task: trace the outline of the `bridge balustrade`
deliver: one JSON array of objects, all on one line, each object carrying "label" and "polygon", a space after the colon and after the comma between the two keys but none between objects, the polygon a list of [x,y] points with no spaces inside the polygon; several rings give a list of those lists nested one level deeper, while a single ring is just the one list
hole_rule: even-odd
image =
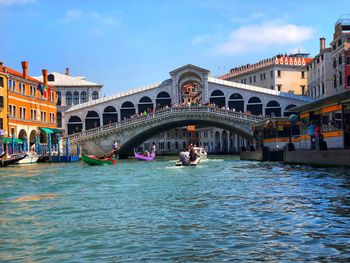
[{"label": "bridge balustrade", "polygon": [[125,127],[141,123],[144,123],[145,120],[149,120],[158,118],[176,113],[206,113],[208,112],[218,114],[225,117],[229,116],[238,119],[256,122],[263,120],[265,118],[259,116],[249,115],[245,113],[233,111],[228,109],[223,109],[211,107],[201,106],[184,106],[180,107],[171,107],[162,109],[155,112],[149,113],[145,115],[134,116],[116,123],[107,124],[103,126],[99,127],[73,134],[69,135],[70,140],[75,140],[84,137],[93,135],[98,134],[119,128]]}]

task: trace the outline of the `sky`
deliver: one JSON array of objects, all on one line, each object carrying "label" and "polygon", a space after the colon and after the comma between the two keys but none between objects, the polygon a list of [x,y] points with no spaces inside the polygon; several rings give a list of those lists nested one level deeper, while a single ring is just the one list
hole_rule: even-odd
[{"label": "sky", "polygon": [[88,80],[104,85],[103,94],[110,95],[170,78],[169,72],[177,68],[190,63],[210,70],[213,77],[228,72],[231,68],[249,63],[254,63],[281,53],[305,52],[313,56],[319,52],[319,37],[325,37],[327,45],[331,42],[335,23],[340,16],[350,12],[349,0],[338,0],[333,2],[318,0],[253,1],[219,0],[121,0],[117,1],[79,0],[0,0],[0,60],[8,67],[21,71],[21,61],[29,61],[29,75],[38,76],[44,68],[52,72],[65,72],[65,68],[69,67],[71,76],[86,76]]}]

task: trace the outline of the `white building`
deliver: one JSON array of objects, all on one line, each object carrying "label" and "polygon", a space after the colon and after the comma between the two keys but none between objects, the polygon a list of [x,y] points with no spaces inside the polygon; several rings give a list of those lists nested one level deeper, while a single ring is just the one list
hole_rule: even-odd
[{"label": "white building", "polygon": [[[62,116],[70,107],[87,102],[101,98],[103,85],[92,82],[87,80],[86,77],[72,76],[69,75],[69,70],[67,67],[65,74],[57,72],[53,72],[48,75],[48,81],[49,85],[55,86],[57,90],[57,127],[62,127]],[[40,81],[42,81],[42,77],[34,77]]]}]

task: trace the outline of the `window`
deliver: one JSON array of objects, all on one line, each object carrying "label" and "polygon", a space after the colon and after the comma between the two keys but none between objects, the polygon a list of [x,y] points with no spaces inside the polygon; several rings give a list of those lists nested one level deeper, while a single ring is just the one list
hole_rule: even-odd
[{"label": "window", "polygon": [[304,95],[305,95],[305,85],[301,85],[300,88],[301,86],[301,94]]},{"label": "window", "polygon": [[8,89],[10,90],[12,87],[12,81],[10,78],[8,81]]},{"label": "window", "polygon": [[32,86],[30,86],[30,96],[31,96],[35,97],[36,95],[36,87]]},{"label": "window", "polygon": [[9,87],[12,91],[16,91],[16,81],[13,80],[12,83],[12,87],[13,88]]},{"label": "window", "polygon": [[20,118],[22,119],[26,119],[26,108],[22,107],[19,108],[20,112]]},{"label": "window", "polygon": [[336,44],[334,44],[333,47],[333,51],[336,50]]},{"label": "window", "polygon": [[0,96],[0,109],[2,110],[4,107],[4,97],[2,96]]},{"label": "window", "polygon": [[250,75],[249,79],[249,83],[252,83],[252,77]]},{"label": "window", "polygon": [[67,106],[71,106],[72,104],[72,94],[69,90],[67,93],[66,91],[66,104]]},{"label": "window", "polygon": [[337,80],[336,75],[333,75],[333,84],[334,88],[337,88]]},{"label": "window", "polygon": [[256,76],[254,74],[253,79],[255,83],[256,81]]},{"label": "window", "polygon": [[12,108],[12,117],[16,118],[16,106],[13,105]]},{"label": "window", "polygon": [[277,85],[277,90],[280,91],[281,91],[281,89],[282,85],[280,84]]},{"label": "window", "polygon": [[301,78],[304,79],[305,77],[305,72],[303,71],[301,71]]},{"label": "window", "polygon": [[342,63],[342,56],[340,54],[338,60],[339,61],[339,65],[343,64]]},{"label": "window", "polygon": [[339,86],[343,85],[342,84],[342,72],[339,72]]},{"label": "window", "polygon": [[59,91],[57,91],[56,95],[57,93],[57,105],[61,105],[61,92]]},{"label": "window", "polygon": [[31,120],[32,120],[36,121],[37,119],[37,114],[36,110],[32,109],[31,110],[30,116]]},{"label": "window", "polygon": [[99,98],[98,92],[96,91],[95,90],[92,94],[92,99],[95,100]]},{"label": "window", "polygon": [[3,82],[3,78],[1,76],[0,79],[0,87],[2,88],[4,84]]},{"label": "window", "polygon": [[263,73],[264,81],[266,78],[266,73]]},{"label": "window", "polygon": [[342,45],[342,40],[340,38],[338,41],[338,47]]},{"label": "window", "polygon": [[25,84],[20,82],[19,83],[19,93],[24,94],[25,94]]},{"label": "window", "polygon": [[79,104],[79,94],[76,90],[73,95],[73,104],[75,105]]},{"label": "window", "polygon": [[82,104],[83,103],[87,102],[87,95],[85,91],[82,91],[81,94],[80,99]]},{"label": "window", "polygon": [[273,75],[273,71],[270,72],[270,76],[272,79]]},{"label": "window", "polygon": [[350,86],[350,76],[347,76],[347,86]]},{"label": "window", "polygon": [[275,89],[274,88],[273,84],[272,86],[271,84],[271,90]]},{"label": "window", "polygon": [[55,121],[54,117],[54,113],[50,113],[50,123],[54,123],[54,119]]},{"label": "window", "polygon": [[260,80],[263,80],[263,74],[260,74]]},{"label": "window", "polygon": [[325,86],[323,82],[322,82],[321,86],[322,92],[322,94],[325,94]]},{"label": "window", "polygon": [[333,67],[336,68],[336,59],[334,59],[333,62]]},{"label": "window", "polygon": [[279,70],[277,70],[277,77],[279,77],[280,79],[281,75],[281,71]]}]

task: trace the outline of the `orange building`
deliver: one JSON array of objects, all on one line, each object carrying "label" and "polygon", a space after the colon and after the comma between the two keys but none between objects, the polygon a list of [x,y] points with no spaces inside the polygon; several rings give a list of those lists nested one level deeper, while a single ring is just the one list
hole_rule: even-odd
[{"label": "orange building", "polygon": [[7,67],[3,66],[0,70],[8,75],[8,102],[8,136],[13,136],[22,140],[27,140],[28,145],[33,145],[35,142],[35,137],[38,136],[39,142],[43,143],[47,142],[47,132],[51,133],[50,128],[56,129],[56,90],[53,86],[49,86],[47,83],[48,70],[42,70],[43,76],[43,83],[33,78],[28,75],[28,62],[24,61],[22,64],[22,72],[19,72]]}]

